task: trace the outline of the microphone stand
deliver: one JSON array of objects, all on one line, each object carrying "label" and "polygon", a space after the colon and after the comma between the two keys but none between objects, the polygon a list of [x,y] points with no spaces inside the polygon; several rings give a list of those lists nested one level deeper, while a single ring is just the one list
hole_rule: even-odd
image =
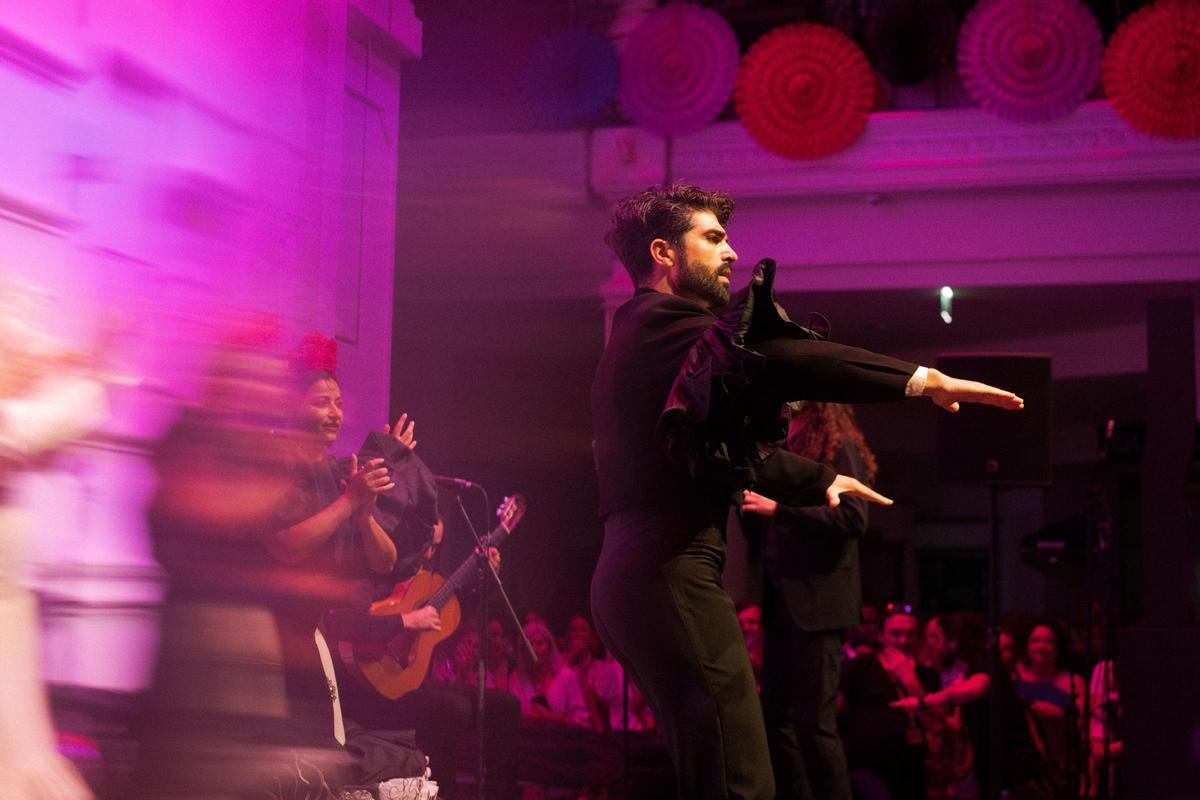
[{"label": "microphone stand", "polygon": [[[1090,728],[1092,709],[1095,700],[1092,696],[1092,675],[1097,664],[1104,664],[1103,702],[1108,702],[1109,686],[1115,665],[1113,621],[1119,614],[1120,597],[1116,589],[1116,550],[1114,546],[1112,516],[1103,490],[1114,429],[1114,418],[1106,420],[1100,449],[1090,477],[1086,499],[1085,578],[1086,607],[1085,616],[1083,713],[1080,721],[1085,745],[1079,760],[1083,770],[1083,790],[1086,795],[1093,789],[1098,800],[1110,800],[1115,787],[1109,785],[1107,760],[1112,728],[1111,717],[1107,716],[1104,732],[1104,759],[1097,775],[1098,786],[1090,786],[1090,771],[1087,766],[1090,756]],[[1099,660],[1093,665],[1096,593],[1097,576],[1101,578],[1108,593],[1103,606],[1108,611],[1104,622]]]},{"label": "microphone stand", "polygon": [[[480,654],[477,670],[477,735],[476,792],[478,800],[484,800],[486,780],[485,757],[485,707],[488,646],[486,632],[489,586],[479,586],[478,599],[478,615],[480,630]],[[487,545],[472,522],[463,502],[461,494],[456,489],[454,493],[455,501],[468,529],[476,543],[475,554],[482,572],[490,577],[510,617],[514,623],[517,633],[533,663],[538,660],[530,642],[525,634],[500,578],[489,558]],[[486,514],[491,509],[486,490],[481,486],[475,485],[481,495]]]}]

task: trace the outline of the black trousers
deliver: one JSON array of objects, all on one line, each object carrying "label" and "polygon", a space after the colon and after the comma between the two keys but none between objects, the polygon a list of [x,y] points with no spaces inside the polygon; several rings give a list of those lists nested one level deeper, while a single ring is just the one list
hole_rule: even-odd
[{"label": "black trousers", "polygon": [[677,775],[680,798],[694,800],[773,800],[775,793],[763,721],[752,671],[734,605],[720,584],[724,558],[724,519],[697,528],[681,515],[663,511],[612,515],[606,522],[604,546],[593,578],[591,597],[596,628],[606,645],[646,694],[664,734]]},{"label": "black trousers", "polygon": [[[474,770],[474,762],[468,759],[472,745],[478,746],[475,731],[476,687],[456,684],[434,684],[422,686],[394,701],[386,699],[350,678],[339,675],[339,687],[345,713],[367,729],[415,729],[417,746],[429,757],[432,776],[439,784],[439,797],[456,798],[456,777],[460,769]],[[507,800],[516,794],[515,764],[520,716],[519,700],[509,692],[488,688],[485,693],[485,766],[487,770],[488,797]]]},{"label": "black trousers", "polygon": [[785,603],[768,604],[774,607],[766,623],[763,675],[763,702],[767,733],[779,800],[850,800],[851,794],[845,755],[837,729],[837,695],[844,630],[805,631],[795,627]]}]

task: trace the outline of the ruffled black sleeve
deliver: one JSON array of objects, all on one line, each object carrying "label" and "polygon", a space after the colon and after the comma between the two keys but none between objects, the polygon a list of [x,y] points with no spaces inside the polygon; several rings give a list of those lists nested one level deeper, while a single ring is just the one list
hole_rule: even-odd
[{"label": "ruffled black sleeve", "polygon": [[737,494],[751,485],[770,483],[773,490],[783,492],[787,480],[798,481],[788,493],[787,505],[823,503],[824,493],[835,473],[809,461],[805,467],[792,458],[769,461],[785,437],[790,414],[785,403],[805,399],[839,402],[865,402],[903,399],[904,388],[917,365],[823,340],[818,334],[791,321],[774,296],[775,262],[767,258],[756,265],[750,284],[691,348],[674,382],[658,422],[658,432],[670,458],[687,464],[694,478]]}]

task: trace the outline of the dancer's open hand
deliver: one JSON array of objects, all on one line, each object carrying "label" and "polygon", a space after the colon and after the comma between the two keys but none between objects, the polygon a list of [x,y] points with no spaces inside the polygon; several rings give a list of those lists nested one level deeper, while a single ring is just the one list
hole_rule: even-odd
[{"label": "dancer's open hand", "polygon": [[840,504],[842,495],[851,495],[861,497],[871,502],[886,506],[893,505],[892,500],[870,488],[858,480],[848,475],[838,474],[826,491],[826,495],[829,507],[834,508]]},{"label": "dancer's open hand", "polygon": [[976,381],[954,378],[934,369],[929,369],[923,394],[928,397],[937,405],[953,413],[959,412],[961,403],[976,403],[993,406],[1007,410],[1019,410],[1024,408],[1024,401],[1013,392],[1001,389]]}]

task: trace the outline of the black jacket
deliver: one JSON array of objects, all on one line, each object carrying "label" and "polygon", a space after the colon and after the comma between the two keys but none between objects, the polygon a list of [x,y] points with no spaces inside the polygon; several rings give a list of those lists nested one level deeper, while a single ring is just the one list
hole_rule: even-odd
[{"label": "black jacket", "polygon": [[[765,560],[771,602],[781,603],[797,628],[808,631],[847,629],[859,623],[861,612],[861,584],[858,541],[868,527],[868,503],[861,498],[843,496],[838,508],[780,506],[769,529]],[[858,448],[850,442],[842,442],[832,465],[836,471],[865,481],[866,470]]]},{"label": "black jacket", "polygon": [[[793,455],[739,439],[740,434],[763,436],[765,417],[777,418],[785,401],[808,399],[841,402],[865,402],[903,399],[904,388],[916,365],[855,348],[810,338],[808,332],[788,320],[773,298],[774,263],[765,261],[756,266],[753,281],[720,316],[694,301],[642,288],[614,316],[612,334],[597,370],[591,392],[594,450],[599,481],[601,517],[617,512],[689,507],[700,501],[728,504],[748,484],[790,506],[823,503],[824,491],[834,476],[833,470]],[[692,433],[691,448],[705,456],[734,453],[732,472],[720,475],[720,481],[698,471],[696,452],[667,454],[667,445],[679,443],[681,428]]]}]

